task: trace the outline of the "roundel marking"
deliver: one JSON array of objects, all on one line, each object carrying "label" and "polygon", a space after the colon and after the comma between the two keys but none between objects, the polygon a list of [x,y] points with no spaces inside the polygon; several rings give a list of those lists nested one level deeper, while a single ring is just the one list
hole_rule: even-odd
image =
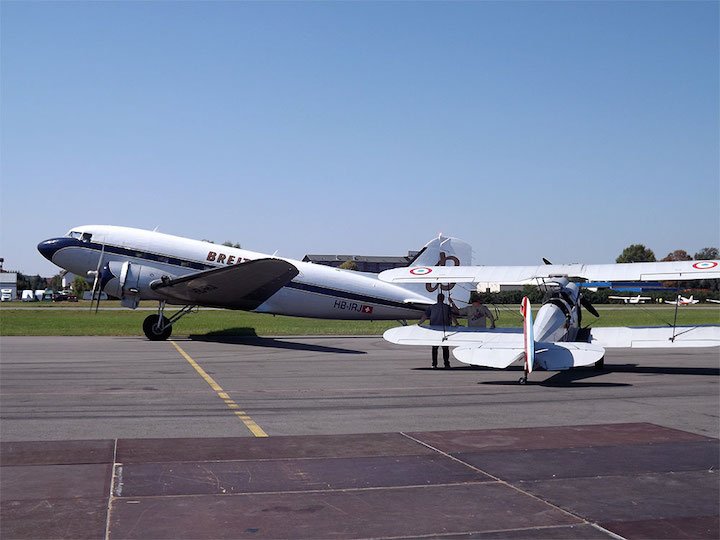
[{"label": "roundel marking", "polygon": [[710,261],[707,261],[703,262],[698,262],[694,264],[693,263],[693,267],[697,269],[704,270],[714,268],[719,265],[718,264],[717,262]]},{"label": "roundel marking", "polygon": [[410,271],[411,274],[421,276],[426,275],[432,272],[433,271],[429,268],[425,267],[418,267],[420,268],[415,268],[411,270]]}]

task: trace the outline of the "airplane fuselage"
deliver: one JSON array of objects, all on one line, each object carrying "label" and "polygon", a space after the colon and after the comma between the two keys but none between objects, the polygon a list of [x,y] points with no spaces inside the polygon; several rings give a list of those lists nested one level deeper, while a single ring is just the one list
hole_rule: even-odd
[{"label": "airplane fuselage", "polygon": [[[50,239],[39,244],[38,249],[50,261],[68,271],[81,276],[97,271],[99,266],[114,262],[151,267],[161,274],[178,277],[193,273],[270,257],[265,254],[156,232],[117,226],[82,226],[72,230],[64,237]],[[294,279],[253,311],[264,313],[319,318],[354,320],[411,319],[419,318],[428,303],[428,297],[404,287],[383,282],[373,274],[342,270],[331,267],[277,257],[294,265],[300,273]],[[152,291],[145,291],[140,299],[160,300]]]}]

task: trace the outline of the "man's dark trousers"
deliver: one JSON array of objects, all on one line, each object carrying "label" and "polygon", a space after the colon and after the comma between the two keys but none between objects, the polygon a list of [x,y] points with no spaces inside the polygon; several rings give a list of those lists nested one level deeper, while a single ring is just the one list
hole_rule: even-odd
[{"label": "man's dark trousers", "polygon": [[[450,367],[449,360],[449,346],[443,346],[443,358],[445,367]],[[437,367],[437,363],[438,351],[439,346],[432,346],[432,365],[434,368]]]}]

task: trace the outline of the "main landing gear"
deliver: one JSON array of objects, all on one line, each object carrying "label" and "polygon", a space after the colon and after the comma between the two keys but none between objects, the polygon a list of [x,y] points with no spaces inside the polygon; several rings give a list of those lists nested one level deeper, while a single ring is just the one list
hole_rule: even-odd
[{"label": "main landing gear", "polygon": [[186,305],[177,312],[173,314],[170,318],[164,317],[165,301],[159,301],[158,313],[148,316],[143,323],[143,330],[147,338],[152,341],[160,341],[168,339],[172,332],[172,325],[185,315],[191,312],[195,305]]}]

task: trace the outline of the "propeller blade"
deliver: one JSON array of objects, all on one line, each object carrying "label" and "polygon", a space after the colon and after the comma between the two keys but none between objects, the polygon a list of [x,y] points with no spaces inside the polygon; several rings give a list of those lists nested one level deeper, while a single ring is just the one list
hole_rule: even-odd
[{"label": "propeller blade", "polygon": [[99,261],[96,269],[95,276],[91,297],[91,302],[90,309],[92,312],[93,303],[95,299],[96,290],[98,293],[97,303],[95,309],[96,314],[99,308],[101,291],[97,291],[97,287],[100,281],[100,272],[102,268],[104,256],[105,245],[103,242]]},{"label": "propeller blade", "polygon": [[586,298],[581,296],[580,298],[580,302],[585,309],[590,313],[596,317],[599,317],[599,314],[592,304]]}]

